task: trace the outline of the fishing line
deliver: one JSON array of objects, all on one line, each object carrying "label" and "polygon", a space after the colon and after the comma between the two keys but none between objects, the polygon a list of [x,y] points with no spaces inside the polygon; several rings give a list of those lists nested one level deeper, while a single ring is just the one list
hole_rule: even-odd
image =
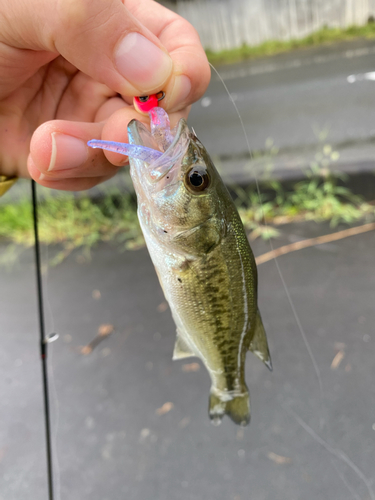
[{"label": "fishing line", "polygon": [[43,396],[46,448],[47,470],[48,492],[48,500],[54,500],[53,481],[53,467],[52,460],[51,437],[50,410],[49,401],[47,351],[48,340],[45,335],[45,326],[43,302],[43,297],[41,269],[40,248],[38,229],[37,195],[35,182],[33,179],[31,182],[34,232],[34,244],[35,254],[36,272],[37,294],[38,312],[40,335],[40,351],[42,370]]},{"label": "fishing line", "polygon": [[284,409],[300,424],[309,435],[330,453],[348,465],[357,475],[361,479],[365,485],[367,489],[370,496],[371,500],[375,500],[375,494],[372,488],[371,480],[370,482],[363,473],[350,459],[342,450],[333,447],[323,439],[297,414],[290,408],[283,405]]},{"label": "fishing line", "polygon": [[[291,296],[280,268],[278,260],[275,255],[274,261],[294,317],[313,366],[319,385],[322,409],[325,411],[323,387],[320,370],[317,363],[309,343],[305,332],[295,307]],[[321,438],[292,410],[288,410],[302,427],[330,453],[340,460],[348,465],[365,484],[370,494],[371,500],[375,500],[375,496],[370,482],[359,468],[339,449],[331,447],[328,443]],[[210,62],[209,64],[221,82],[227,94],[235,109],[240,122],[242,131],[245,139],[249,154],[250,160],[254,158],[246,130],[238,108],[228,88],[223,79],[215,67]],[[266,228],[268,226],[266,222],[263,207],[261,200],[261,195],[258,178],[254,172],[254,176],[259,202],[261,207],[263,223]],[[331,459],[331,462],[339,476],[352,494],[353,490],[342,476]],[[275,252],[272,239],[269,239],[269,244],[272,252]],[[320,424],[321,430],[324,425],[321,418]],[[327,431],[330,438],[329,426],[327,422]]]}]

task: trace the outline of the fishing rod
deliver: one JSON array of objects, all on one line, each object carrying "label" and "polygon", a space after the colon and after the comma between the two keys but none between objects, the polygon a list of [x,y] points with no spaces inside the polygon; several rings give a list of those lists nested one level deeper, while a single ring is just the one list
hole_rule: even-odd
[{"label": "fishing rod", "polygon": [[53,469],[52,458],[51,435],[50,410],[48,380],[47,351],[47,345],[50,340],[45,335],[45,328],[42,285],[40,250],[38,227],[37,197],[35,180],[31,180],[33,214],[34,234],[34,246],[35,252],[36,274],[38,310],[40,334],[40,352],[42,369],[44,415],[46,446],[47,469],[48,487],[48,500],[54,500],[53,481]]}]

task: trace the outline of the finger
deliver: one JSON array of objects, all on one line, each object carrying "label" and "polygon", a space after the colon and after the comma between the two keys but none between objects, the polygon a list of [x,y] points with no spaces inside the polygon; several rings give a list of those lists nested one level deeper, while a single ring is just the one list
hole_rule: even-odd
[{"label": "finger", "polygon": [[117,111],[124,108],[128,108],[128,106],[121,97],[113,97],[115,98],[108,99],[98,110],[95,116],[94,121],[98,122],[102,121],[106,121],[109,117]]},{"label": "finger", "polygon": [[[149,126],[150,120],[148,116],[141,116],[134,108],[128,107],[119,110],[111,115],[103,126],[102,135],[103,140],[125,143],[129,142],[128,138],[127,127],[129,122],[134,119],[142,122],[147,126]],[[116,153],[108,151],[104,151],[105,156],[113,165],[122,166],[128,159],[126,156]]]},{"label": "finger", "polygon": [[123,4],[120,0],[105,1],[101,0],[36,0],[30,3],[17,0],[13,2],[3,2],[4,14],[1,20],[0,41],[20,51],[19,57],[27,57],[21,50],[26,49],[51,52],[56,55],[60,54],[80,70],[118,93],[133,96],[156,92],[162,88],[172,73],[172,60],[156,36],[137,20]]},{"label": "finger", "polygon": [[116,172],[109,174],[105,176],[84,178],[60,179],[53,179],[55,180],[44,178],[40,180],[41,173],[31,162],[29,165],[29,171],[31,178],[41,185],[48,188],[53,189],[69,191],[81,191],[90,189],[100,183],[104,182],[114,176]]},{"label": "finger", "polygon": [[126,4],[130,11],[156,36],[168,51],[173,61],[173,72],[165,87],[160,89],[165,91],[167,97],[159,104],[169,112],[179,111],[201,98],[206,90],[210,80],[211,73],[207,58],[199,39],[199,35],[190,23],[175,13],[156,3],[149,0],[128,0]]},{"label": "finger", "polygon": [[84,122],[95,121],[103,121],[114,112],[122,107],[128,106],[123,99],[105,85],[94,81],[91,77],[81,72],[77,72],[69,81],[61,95],[59,95],[54,118],[61,120],[78,121]]},{"label": "finger", "polygon": [[[29,172],[38,182],[42,183],[70,179],[98,178],[114,175],[117,170],[107,159],[101,150],[93,149],[87,146],[87,141],[93,138],[100,138],[104,123],[85,123],[56,120],[45,123],[38,128],[31,139],[30,152],[27,165]],[[127,164],[127,158],[122,156],[122,165]],[[36,170],[40,172],[36,176]]]},{"label": "finger", "polygon": [[[105,85],[97,82],[87,75],[79,71],[70,79],[68,86],[67,84],[64,90],[58,97],[54,118],[64,120],[87,122],[94,121],[101,121],[95,119],[98,110],[110,100],[118,96],[117,94]],[[122,101],[123,106],[126,104]]]}]

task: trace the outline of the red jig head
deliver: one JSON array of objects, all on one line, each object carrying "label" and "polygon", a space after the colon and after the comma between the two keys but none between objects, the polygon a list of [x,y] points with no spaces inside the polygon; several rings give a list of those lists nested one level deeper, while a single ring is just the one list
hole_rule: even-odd
[{"label": "red jig head", "polygon": [[165,92],[161,91],[156,94],[155,94],[148,96],[134,97],[134,106],[137,111],[143,114],[147,115],[150,110],[155,107],[158,106],[158,102],[165,98]]}]

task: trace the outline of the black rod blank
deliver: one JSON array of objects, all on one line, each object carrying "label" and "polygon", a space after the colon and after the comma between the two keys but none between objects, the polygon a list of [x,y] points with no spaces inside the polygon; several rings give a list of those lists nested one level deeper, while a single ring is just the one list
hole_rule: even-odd
[{"label": "black rod blank", "polygon": [[47,344],[45,334],[45,326],[43,300],[42,286],[41,265],[38,229],[37,196],[35,183],[32,179],[31,183],[32,195],[33,214],[35,245],[34,243],[35,252],[36,274],[37,290],[38,312],[40,332],[40,349],[42,369],[43,393],[44,413],[46,445],[47,465],[48,489],[48,500],[54,500],[53,483],[52,453],[51,442],[50,406],[49,401],[47,354]]}]

